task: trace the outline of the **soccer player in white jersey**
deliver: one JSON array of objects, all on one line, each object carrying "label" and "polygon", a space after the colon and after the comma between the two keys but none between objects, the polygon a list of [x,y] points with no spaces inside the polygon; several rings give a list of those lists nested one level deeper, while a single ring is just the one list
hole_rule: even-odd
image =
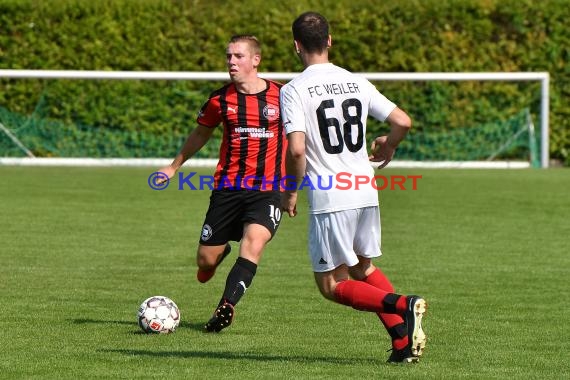
[{"label": "soccer player in white jersey", "polygon": [[[390,162],[398,145],[411,127],[411,121],[407,114],[384,96],[367,80],[329,62],[327,49],[332,45],[328,22],[321,14],[306,11],[294,21],[292,27],[295,49],[305,67],[305,71],[281,88],[281,111],[289,143],[286,164],[289,181],[281,208],[291,216],[296,216],[297,188],[308,188],[309,212],[309,252],[316,282],[321,293],[326,299],[364,311],[376,312],[392,339],[392,353],[387,361],[393,363],[417,363],[427,342],[421,323],[427,305],[422,297],[396,294],[390,281],[370,260],[380,255],[380,222],[378,192],[370,183],[364,185],[362,179],[372,179],[375,173],[369,161],[380,162],[380,169]],[[372,143],[372,154],[368,154],[365,140],[367,115],[390,124],[389,135],[377,137]]]}]

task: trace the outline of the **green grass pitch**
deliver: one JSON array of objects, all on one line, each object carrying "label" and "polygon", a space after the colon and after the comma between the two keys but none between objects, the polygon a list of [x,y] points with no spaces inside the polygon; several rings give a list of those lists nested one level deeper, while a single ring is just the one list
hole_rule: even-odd
[{"label": "green grass pitch", "polygon": [[[400,292],[424,295],[429,305],[424,324],[429,340],[422,362],[414,366],[392,366],[385,363],[390,340],[374,314],[359,312],[323,299],[317,292],[306,251],[306,200],[302,196],[297,219],[285,217],[276,238],[269,244],[252,286],[237,307],[234,325],[217,335],[200,332],[222,293],[227,272],[236,258],[235,250],[207,285],[195,281],[195,255],[197,240],[209,198],[209,191],[176,190],[176,182],[164,191],[152,191],[146,181],[153,168],[54,168],[0,167],[0,343],[0,378],[21,379],[156,378],[303,379],[515,379],[569,378],[568,284],[570,263],[570,170],[416,170],[384,169],[379,175],[422,175],[415,190],[387,190],[380,192],[384,256],[376,261]],[[168,295],[180,306],[182,319],[179,329],[172,335],[146,335],[140,332],[135,315],[140,302],[151,295]]]}]

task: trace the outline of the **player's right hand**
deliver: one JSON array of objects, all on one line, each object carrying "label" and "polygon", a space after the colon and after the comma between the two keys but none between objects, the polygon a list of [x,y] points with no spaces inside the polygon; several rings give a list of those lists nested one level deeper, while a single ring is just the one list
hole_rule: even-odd
[{"label": "player's right hand", "polygon": [[175,169],[170,166],[166,166],[158,170],[157,172],[162,173],[166,176],[160,176],[156,179],[156,183],[159,185],[165,182],[173,177],[176,172],[176,169]]}]

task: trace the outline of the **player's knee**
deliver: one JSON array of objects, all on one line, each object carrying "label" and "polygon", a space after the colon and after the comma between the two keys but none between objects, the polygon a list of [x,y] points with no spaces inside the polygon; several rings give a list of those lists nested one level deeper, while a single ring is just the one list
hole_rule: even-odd
[{"label": "player's knee", "polygon": [[263,248],[271,238],[271,233],[268,228],[262,225],[253,223],[245,226],[243,235],[242,240],[242,246],[245,245],[249,246],[253,249],[259,250]]},{"label": "player's knee", "polygon": [[263,237],[255,237],[249,236],[242,240],[240,248],[240,256],[245,258],[255,263],[259,262],[263,254],[266,244],[268,240]]}]

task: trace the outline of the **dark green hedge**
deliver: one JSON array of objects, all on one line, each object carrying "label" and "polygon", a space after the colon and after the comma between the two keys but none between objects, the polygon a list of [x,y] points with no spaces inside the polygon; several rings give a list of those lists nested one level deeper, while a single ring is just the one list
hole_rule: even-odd
[{"label": "dark green hedge", "polygon": [[[354,71],[379,72],[546,71],[551,74],[551,156],[570,164],[570,110],[568,106],[570,70],[570,32],[567,26],[569,1],[489,0],[416,0],[381,2],[377,0],[276,2],[256,0],[243,1],[193,0],[56,0],[44,1],[22,0],[0,0],[0,69],[162,70],[171,71],[225,71],[224,51],[228,37],[236,33],[258,34],[264,45],[263,71],[301,71],[301,65],[293,54],[290,25],[295,16],[308,9],[321,11],[331,21],[333,40],[332,61]],[[205,98],[219,83],[201,82],[144,82],[12,80],[0,80],[0,105],[13,111],[99,127],[124,130],[142,130],[155,133],[184,132],[192,128],[197,110]],[[538,117],[540,94],[538,85],[529,83],[490,83],[387,82],[378,84],[379,88],[413,116],[416,128],[451,128],[506,119],[527,107]],[[372,133],[382,126],[372,123]]]}]

